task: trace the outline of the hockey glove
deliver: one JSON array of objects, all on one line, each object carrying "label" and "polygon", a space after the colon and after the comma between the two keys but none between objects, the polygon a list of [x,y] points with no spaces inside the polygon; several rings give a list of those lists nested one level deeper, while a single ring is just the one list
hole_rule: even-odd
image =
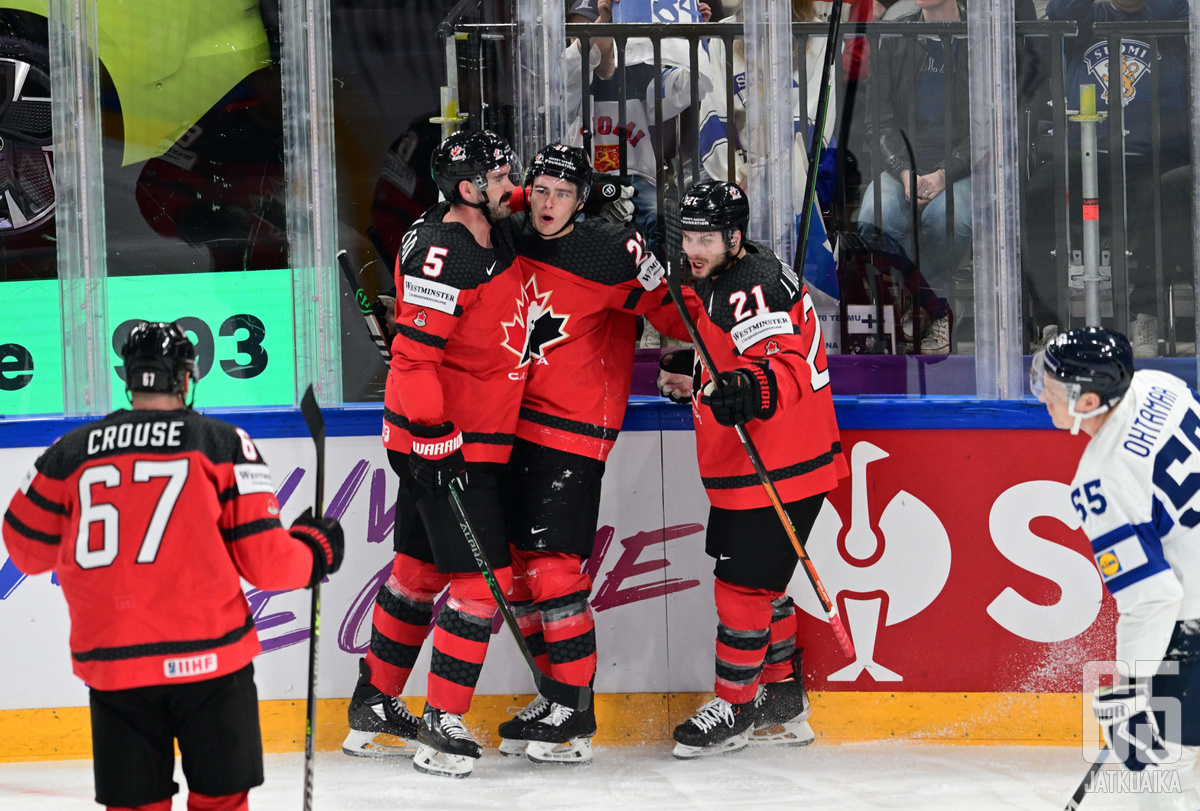
[{"label": "hockey glove", "polygon": [[595,178],[583,210],[588,216],[598,216],[617,225],[629,223],[633,218],[635,209],[632,200],[637,191],[629,183],[616,176],[600,175]]},{"label": "hockey glove", "polygon": [[1107,744],[1130,771],[1139,772],[1149,766],[1157,766],[1167,762],[1172,755],[1159,730],[1154,714],[1150,709],[1148,684],[1122,685],[1116,688],[1100,687],[1093,699],[1093,709],[1100,724]]},{"label": "hockey glove", "polygon": [[700,401],[709,407],[718,423],[727,426],[742,425],[753,419],[768,419],[775,413],[777,394],[776,377],[765,362],[753,362],[751,366],[719,374],[715,386],[713,380],[705,385]]},{"label": "hockey glove", "polygon": [[677,403],[689,402],[693,391],[694,349],[681,349],[664,354],[660,359],[660,370],[657,380],[657,386],[661,395]]},{"label": "hockey glove", "polygon": [[466,480],[466,465],[462,450],[462,433],[450,421],[434,426],[427,426],[411,423],[408,430],[412,436],[412,448],[409,458],[409,469],[414,479],[428,490],[434,491],[446,489],[453,479],[460,476],[464,484]]},{"label": "hockey glove", "polygon": [[313,554],[313,562],[312,577],[307,587],[317,584],[327,575],[335,573],[341,566],[344,555],[344,532],[338,521],[329,517],[315,518],[310,507],[295,520],[289,530],[292,536],[309,546]]}]

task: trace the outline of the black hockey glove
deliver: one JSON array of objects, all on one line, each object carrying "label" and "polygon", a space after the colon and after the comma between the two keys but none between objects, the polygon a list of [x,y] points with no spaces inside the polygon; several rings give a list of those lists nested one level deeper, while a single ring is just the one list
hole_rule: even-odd
[{"label": "black hockey glove", "polygon": [[701,398],[702,403],[709,406],[717,423],[727,426],[742,425],[753,419],[769,419],[776,410],[777,388],[775,375],[764,361],[756,361],[751,366],[720,373],[715,384],[711,381],[705,386]]},{"label": "black hockey glove", "polygon": [[612,175],[599,175],[595,178],[582,212],[589,216],[598,216],[615,224],[624,224],[630,222],[634,215],[634,205],[631,199],[636,195],[636,191],[628,181]]},{"label": "black hockey glove", "polygon": [[694,384],[693,378],[695,353],[693,349],[678,349],[663,355],[660,359],[660,370],[656,384],[661,395],[677,403],[685,403],[690,401]]},{"label": "black hockey glove", "polygon": [[315,518],[310,507],[295,520],[289,530],[291,535],[309,546],[313,554],[313,563],[312,576],[308,588],[320,582],[325,576],[337,572],[343,562],[344,552],[344,532],[338,521],[329,517]]},{"label": "black hockey glove", "polygon": [[1101,687],[1093,699],[1093,710],[1101,725],[1105,740],[1116,755],[1130,771],[1139,772],[1150,766],[1156,766],[1166,762],[1172,756],[1159,729],[1154,715],[1149,706],[1149,691],[1145,686],[1124,685],[1115,688]]},{"label": "black hockey glove", "polygon": [[445,489],[455,477],[460,477],[464,485],[466,481],[466,465],[462,450],[462,433],[450,421],[434,426],[425,426],[410,422],[409,431],[412,436],[412,450],[409,456],[409,469],[414,479],[428,490],[435,491]]}]

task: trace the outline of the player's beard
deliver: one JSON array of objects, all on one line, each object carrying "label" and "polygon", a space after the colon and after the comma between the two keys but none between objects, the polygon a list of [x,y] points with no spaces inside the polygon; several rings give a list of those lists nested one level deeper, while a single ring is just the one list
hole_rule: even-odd
[{"label": "player's beard", "polygon": [[489,197],[486,209],[487,217],[490,222],[495,222],[505,219],[511,215],[512,211],[508,204],[511,197],[511,193],[505,193],[498,201],[494,201]]}]

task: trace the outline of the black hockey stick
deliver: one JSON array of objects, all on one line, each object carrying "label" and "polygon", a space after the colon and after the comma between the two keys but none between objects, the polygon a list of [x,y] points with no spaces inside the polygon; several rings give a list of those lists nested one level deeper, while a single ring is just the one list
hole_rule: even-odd
[{"label": "black hockey stick", "polygon": [[[314,736],[316,716],[316,691],[318,667],[318,644],[320,629],[320,580],[312,585],[307,703],[307,715],[305,739],[305,766],[304,811],[312,809],[312,797],[314,762]],[[319,519],[323,514],[324,470],[325,466],[325,427],[322,413],[316,402],[313,387],[310,383],[302,398],[300,408],[314,443],[316,455],[314,516]]]},{"label": "black hockey stick", "polygon": [[366,324],[372,340],[385,360],[390,360],[390,332],[382,317],[374,310],[374,305],[379,303],[369,301],[351,264],[346,250],[340,250],[337,254],[337,259]]},{"label": "black hockey stick", "polygon": [[840,50],[838,39],[841,21],[843,0],[833,0],[819,95],[813,134],[807,154],[808,166],[808,175],[801,215],[800,232],[793,264],[793,268],[798,278],[803,283],[808,240],[816,189],[818,170],[830,97],[834,80],[833,63]]},{"label": "black hockey stick", "polygon": [[1111,750],[1106,744],[1099,752],[1080,784],[1075,791],[1067,805],[1065,811],[1077,811],[1093,783],[1095,776],[1104,764]]},{"label": "black hockey stick", "polygon": [[449,501],[478,566],[497,604],[505,623],[514,637],[532,675],[537,691],[549,701],[578,710],[585,710],[592,703],[592,689],[588,686],[572,685],[552,679],[540,671],[525,641],[504,591],[496,581],[493,569],[466,512],[458,490],[459,484],[455,481],[448,486]]},{"label": "black hockey stick", "polygon": [[[830,626],[842,649],[848,657],[854,658],[853,643],[842,622],[836,606],[830,599],[797,533],[756,447],[743,425],[735,425],[736,433],[760,480],[827,616]],[[716,385],[718,374],[713,360],[701,338],[684,300],[680,275],[681,237],[678,212],[673,205],[674,200],[665,200],[664,205],[664,242],[667,259],[667,283],[672,298],[709,379]]]}]

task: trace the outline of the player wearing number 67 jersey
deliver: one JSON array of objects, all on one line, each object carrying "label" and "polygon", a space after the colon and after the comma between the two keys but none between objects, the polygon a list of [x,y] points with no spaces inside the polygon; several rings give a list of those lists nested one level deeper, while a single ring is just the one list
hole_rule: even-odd
[{"label": "player wearing number 67 jersey", "polygon": [[[792,271],[765,246],[745,240],[750,208],[740,187],[726,182],[704,182],[689,188],[680,205],[682,244],[696,287],[683,289],[686,304],[719,373],[716,382],[699,370],[700,396],[694,403],[699,469],[711,504],[705,550],[715,560],[717,624],[715,699],[674,730],[677,757],[695,757],[740,749],[750,742],[804,744],[813,740],[796,647],[794,606],[785,593],[799,560],[733,426],[743,426],[759,450],[801,541],[806,539],[827,494],[847,472],[832,403],[821,329],[810,298]],[[686,339],[686,333],[674,327],[669,334]]]},{"label": "player wearing number 67 jersey", "polygon": [[195,350],[177,324],[141,322],[130,333],[121,353],[132,407],[68,432],[41,455],[8,506],[2,534],[12,561],[26,575],[54,570],[71,613],[70,649],[74,672],[89,685],[97,802],[111,807],[166,811],[171,808],[174,739],[178,739],[189,787],[188,810],[246,810],[248,789],[263,783],[262,748],[251,659],[261,650],[240,578],[262,589],[284,590],[308,587],[341,566],[343,535],[337,521],[301,515],[288,531],[282,528],[270,473],[254,443],[243,430],[195,413],[183,403],[195,375]]},{"label": "player wearing number 67 jersey", "polygon": [[1070,498],[1089,541],[1099,574],[1117,604],[1116,662],[1124,671],[1114,687],[1101,686],[1092,703],[1109,745],[1129,770],[1168,769],[1178,772],[1178,781],[1147,782],[1147,786],[1170,791],[1143,791],[1139,796],[1140,809],[1200,808],[1193,772],[1200,740],[1200,528],[1200,404],[1183,381],[1162,371],[1133,369],[1133,351],[1125,335],[1094,327],[1060,334],[1032,359],[1031,390],[1046,405],[1055,427],[1089,436],[1071,486]]}]

